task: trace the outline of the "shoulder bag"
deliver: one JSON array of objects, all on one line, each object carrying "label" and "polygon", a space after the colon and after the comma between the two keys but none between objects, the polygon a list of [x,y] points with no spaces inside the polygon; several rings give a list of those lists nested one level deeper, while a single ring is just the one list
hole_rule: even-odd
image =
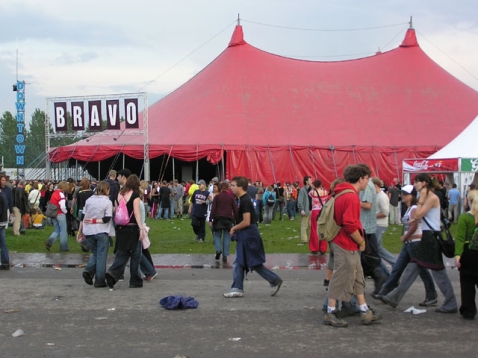
[{"label": "shoulder bag", "polygon": [[433,233],[435,237],[438,241],[442,252],[447,258],[453,258],[455,255],[455,242],[448,228],[447,229],[445,225],[445,229],[446,239],[443,239],[443,236],[441,231],[435,231],[430,225],[425,218],[426,217],[422,217],[423,221],[426,223]]}]

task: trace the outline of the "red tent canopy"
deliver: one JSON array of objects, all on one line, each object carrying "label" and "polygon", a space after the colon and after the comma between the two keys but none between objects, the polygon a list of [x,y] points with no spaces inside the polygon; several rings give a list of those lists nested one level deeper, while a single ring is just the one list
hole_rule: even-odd
[{"label": "red tent canopy", "polygon": [[[175,91],[149,107],[149,143],[150,159],[166,153],[181,160],[192,161],[206,157],[213,164],[221,161],[224,150],[227,157],[227,176],[242,175],[266,182],[302,180],[305,175],[317,177],[328,183],[341,174],[346,164],[362,162],[369,164],[378,176],[388,181],[400,176],[402,158],[427,157],[448,143],[466,127],[478,114],[478,93],[449,74],[429,58],[418,45],[414,29],[409,29],[399,48],[370,57],[347,61],[327,62],[305,61],[278,56],[253,47],[244,41],[242,27],[237,25],[227,49],[198,74]],[[135,158],[143,159],[143,136],[122,136],[120,144],[113,140],[113,136],[102,135],[67,146],[54,149],[50,154],[51,161],[57,162],[72,158],[85,161],[98,161],[115,155],[120,151]],[[433,135],[427,136],[420,135],[424,129],[430,129]]]}]

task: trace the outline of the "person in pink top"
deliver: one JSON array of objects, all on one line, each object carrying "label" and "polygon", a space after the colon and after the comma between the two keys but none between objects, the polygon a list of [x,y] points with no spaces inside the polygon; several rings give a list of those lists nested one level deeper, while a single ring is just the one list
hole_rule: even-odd
[{"label": "person in pink top", "polygon": [[312,208],[310,218],[310,231],[309,246],[311,253],[315,255],[319,253],[324,254],[327,250],[327,242],[324,240],[319,240],[318,233],[318,219],[321,210],[327,201],[329,197],[328,192],[324,189],[320,180],[316,179],[316,180],[312,182],[312,188],[309,192],[312,202]]}]

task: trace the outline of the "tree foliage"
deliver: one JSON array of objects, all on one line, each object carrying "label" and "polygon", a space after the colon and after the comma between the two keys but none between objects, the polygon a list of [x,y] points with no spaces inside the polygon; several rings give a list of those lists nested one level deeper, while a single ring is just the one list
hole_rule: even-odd
[{"label": "tree foliage", "polygon": [[4,159],[4,166],[12,168],[12,167],[16,167],[16,158],[15,149],[17,130],[17,126],[16,119],[11,112],[7,111],[6,110],[0,119],[0,154]]},{"label": "tree foliage", "polygon": [[[32,115],[30,123],[24,128],[25,144],[25,167],[37,167],[45,156],[45,112],[36,108]],[[16,117],[6,110],[0,118],[0,156],[4,156],[4,167],[11,168],[16,168],[16,164],[15,143],[16,145],[17,126]],[[82,138],[66,137],[57,136],[59,137],[50,139],[50,147],[56,147],[71,144]],[[54,133],[51,123],[49,123],[49,127],[50,135]],[[70,129],[66,133],[72,134],[77,132]],[[71,123],[71,118],[68,113],[67,120]]]}]

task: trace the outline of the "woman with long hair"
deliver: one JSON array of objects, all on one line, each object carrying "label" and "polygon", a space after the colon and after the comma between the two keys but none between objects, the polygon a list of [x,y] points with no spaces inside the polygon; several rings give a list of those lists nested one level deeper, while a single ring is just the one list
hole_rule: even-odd
[{"label": "woman with long hair", "polygon": [[[144,279],[149,282],[155,278],[158,274],[154,267],[154,264],[151,255],[149,251],[149,246],[147,247],[144,245],[146,241],[143,241],[141,246],[142,252],[140,263],[140,270],[144,275]],[[140,197],[142,201],[142,204],[140,204],[140,210],[142,226],[148,233],[149,229],[146,225],[146,215],[147,211],[146,208],[147,204],[144,199],[148,192],[148,183],[145,181],[140,181]]]},{"label": "woman with long hair", "polygon": [[449,278],[447,275],[440,246],[435,236],[433,231],[441,232],[440,221],[441,210],[439,198],[433,192],[434,187],[430,175],[425,173],[421,173],[416,176],[414,186],[416,190],[420,193],[415,214],[415,218],[408,222],[412,224],[422,219],[422,236],[403,274],[401,285],[382,298],[383,301],[395,308],[403,296],[408,290],[419,274],[422,268],[430,269],[435,282],[444,296],[444,301],[441,307],[434,310],[438,313],[455,313],[458,311],[456,298]]},{"label": "woman with long hair", "polygon": [[129,259],[130,259],[130,288],[141,288],[143,285],[143,280],[139,274],[139,268],[142,250],[142,242],[144,235],[144,228],[142,223],[140,209],[141,202],[140,195],[140,181],[137,175],[134,174],[129,176],[125,184],[118,195],[115,205],[115,211],[118,211],[119,206],[126,205],[129,223],[121,225],[116,224],[115,229],[116,234],[115,255],[115,260],[106,273],[106,280],[109,287],[112,289],[121,276]]},{"label": "woman with long hair", "polygon": [[47,241],[45,241],[45,248],[49,251],[56,240],[60,236],[60,251],[65,252],[69,251],[68,245],[67,222],[66,216],[67,212],[66,201],[66,194],[69,189],[69,184],[65,181],[61,181],[58,185],[56,190],[53,193],[49,201],[58,207],[58,213],[57,217],[52,219],[54,227],[54,231],[53,232]]},{"label": "woman with long hair", "polygon": [[459,311],[463,318],[471,320],[475,318],[477,311],[475,300],[476,296],[476,292],[475,288],[478,284],[478,190],[470,190],[467,196],[468,205],[472,208],[467,212],[461,214],[458,219],[457,228],[457,233],[455,239],[455,266],[459,269],[460,275],[461,299],[461,305]]},{"label": "woman with long hair", "polygon": [[113,211],[113,207],[109,198],[110,184],[105,181],[100,181],[96,189],[96,194],[87,199],[82,209],[80,218],[79,235],[84,235],[86,239],[86,245],[92,253],[88,262],[82,274],[85,281],[88,285],[93,285],[94,279],[94,287],[98,288],[107,286],[105,281],[106,265],[109,246],[109,235],[114,235],[114,230],[112,221]]},{"label": "woman with long hair", "polygon": [[[401,200],[406,209],[405,215],[400,219],[404,226],[404,230],[401,239],[403,245],[399,255],[395,263],[392,268],[392,272],[380,290],[378,294],[371,293],[372,298],[381,299],[399,285],[399,281],[409,262],[414,255],[414,251],[419,245],[422,235],[422,224],[421,220],[415,220],[418,200],[417,196],[417,192],[412,185],[406,185],[401,190]],[[437,294],[433,280],[428,270],[421,268],[419,274],[424,284],[426,296],[425,301],[419,303],[419,306],[433,306],[437,304]]]}]

